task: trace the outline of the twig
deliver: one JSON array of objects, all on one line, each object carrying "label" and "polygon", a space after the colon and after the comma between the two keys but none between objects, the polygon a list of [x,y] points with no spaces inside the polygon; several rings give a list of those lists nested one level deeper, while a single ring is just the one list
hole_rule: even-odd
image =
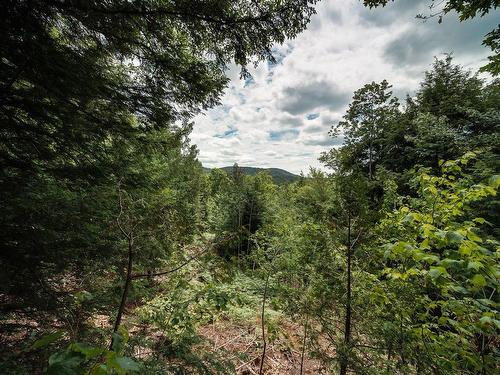
[{"label": "twig", "polygon": [[[248,365],[256,359],[260,357],[259,356],[255,356],[257,357],[254,357],[250,360],[244,363],[235,369],[235,371],[237,371],[242,368]],[[251,370],[251,368],[247,368],[254,373],[256,373]]]},{"label": "twig", "polygon": [[225,342],[221,345],[219,346],[215,346],[214,350],[218,350],[225,347],[225,346],[239,338],[240,338],[246,334],[246,332],[243,332],[243,333],[237,336],[236,336],[229,340]]},{"label": "twig", "polygon": [[178,266],[172,269],[155,273],[149,273],[136,274],[132,275],[132,279],[134,279],[146,277],[154,277],[164,275],[175,272],[176,271],[182,268],[187,265],[192,261],[198,258],[205,253],[211,249],[213,247],[208,247],[199,253],[189,258]]}]

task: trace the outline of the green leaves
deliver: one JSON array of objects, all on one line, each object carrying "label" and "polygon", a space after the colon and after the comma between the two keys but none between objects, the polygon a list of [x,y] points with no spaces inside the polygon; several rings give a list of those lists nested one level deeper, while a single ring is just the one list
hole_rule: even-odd
[{"label": "green leaves", "polygon": [[[439,364],[440,369],[448,368],[450,373],[459,372],[464,368],[480,369],[484,362],[477,347],[474,343],[479,333],[486,338],[495,336],[498,325],[494,303],[491,299],[499,288],[498,279],[494,279],[489,275],[498,275],[500,270],[495,253],[496,242],[486,238],[481,227],[488,223],[484,218],[475,217],[476,212],[471,207],[472,202],[479,202],[497,193],[491,185],[476,184],[458,165],[470,165],[476,153],[469,153],[460,160],[442,163],[443,172],[442,176],[432,176],[424,169],[415,178],[420,194],[407,205],[391,213],[381,224],[381,237],[390,232],[391,241],[383,245],[382,249],[386,263],[383,274],[387,276],[387,287],[392,289],[398,298],[403,298],[404,293],[414,294],[414,299],[405,303],[400,302],[400,309],[408,309],[409,315],[418,314],[418,323],[424,322],[430,329],[425,331],[425,346],[433,348],[436,352],[430,352],[431,359]],[[444,360],[440,353],[446,347],[446,357],[453,360]],[[491,368],[491,355],[488,360],[487,368]],[[415,344],[422,345],[417,339]]]},{"label": "green leaves", "polygon": [[75,302],[80,305],[93,299],[93,295],[90,292],[86,291],[80,291],[74,294]]},{"label": "green leaves", "polygon": [[386,158],[386,145],[391,139],[391,128],[397,125],[397,121],[400,117],[399,100],[392,95],[391,85],[384,79],[381,83],[371,82],[354,92],[353,99],[341,121],[336,126],[332,127],[331,135],[335,136],[341,128],[345,138],[345,144],[338,151],[323,155],[323,162],[337,168],[342,173],[349,173],[349,171],[361,171],[371,180],[375,175],[375,166]]},{"label": "green leaves", "polygon": [[112,350],[116,352],[122,352],[126,343],[128,340],[128,333],[123,334],[125,333],[122,332],[126,332],[121,326],[119,332],[113,332],[112,337],[113,347],[112,345]]},{"label": "green leaves", "polygon": [[472,260],[468,262],[467,268],[470,269],[477,271],[484,267],[483,266],[481,262],[477,261],[474,261]]},{"label": "green leaves", "polygon": [[494,318],[488,315],[483,315],[479,320],[480,324],[484,326],[489,326],[493,327],[497,329],[500,329],[500,320]]},{"label": "green leaves", "polygon": [[95,358],[99,356],[103,353],[105,352],[102,348],[90,346],[90,345],[82,343],[73,343],[69,346],[68,350],[72,352],[84,354],[86,360],[89,360]]},{"label": "green leaves", "polygon": [[485,287],[487,284],[487,282],[484,276],[480,274],[476,274],[472,277],[471,282],[476,288],[478,288]]},{"label": "green leaves", "polygon": [[49,366],[47,370],[47,375],[56,375],[60,374],[67,375],[74,375],[81,374],[82,372],[81,364],[85,361],[85,357],[82,353],[73,351],[70,348],[69,350],[51,355],[49,359]]},{"label": "green leaves", "polygon": [[447,240],[449,244],[459,244],[464,240],[464,236],[457,231],[449,231],[447,232],[446,233],[446,240]]},{"label": "green leaves", "polygon": [[443,267],[431,267],[428,273],[431,278],[436,281],[439,277],[444,276],[449,276],[449,274],[445,268]]},{"label": "green leaves", "polygon": [[63,331],[59,330],[48,334],[37,340],[33,343],[29,350],[34,350],[39,349],[45,347],[54,342],[58,340],[64,335]]},{"label": "green leaves", "polygon": [[116,352],[93,346],[81,343],[71,343],[65,351],[52,354],[49,359],[49,365],[46,374],[51,375],[81,375],[85,374],[96,375],[111,375],[115,374],[122,375],[140,373],[141,367],[137,362],[128,357],[121,356]]},{"label": "green leaves", "polygon": [[466,234],[468,239],[477,243],[481,243],[482,241],[482,239],[476,234],[471,230],[467,230],[467,234]]},{"label": "green leaves", "polygon": [[114,353],[109,353],[107,356],[106,365],[106,369],[107,373],[111,373],[115,370],[118,375],[124,375],[134,373],[139,373],[141,369],[138,363],[131,359],[132,358],[118,356]]},{"label": "green leaves", "polygon": [[491,177],[489,181],[489,185],[494,188],[497,189],[500,187],[500,175],[495,175]]}]

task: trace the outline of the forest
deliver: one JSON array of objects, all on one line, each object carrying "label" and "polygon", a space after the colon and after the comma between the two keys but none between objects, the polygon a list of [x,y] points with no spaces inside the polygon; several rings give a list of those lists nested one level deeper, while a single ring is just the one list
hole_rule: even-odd
[{"label": "forest", "polygon": [[[459,65],[451,54],[439,57],[419,79],[417,91],[400,100],[389,81],[369,82],[354,92],[340,122],[330,124],[330,138],[343,137],[343,144],[317,155],[323,167],[311,169],[296,179],[275,179],[266,171],[248,174],[237,163],[231,168],[203,168],[196,145],[190,139],[195,115],[220,104],[229,79],[226,74],[230,62],[239,65],[241,78],[249,78],[248,66],[274,60],[272,46],[303,33],[315,11],[316,0],[92,0],[4,0],[0,37],[0,189],[1,193],[0,242],[0,374],[102,375],[107,374],[495,374],[500,370],[499,261],[499,226],[500,26],[483,38],[490,55],[479,72]],[[437,18],[455,11],[464,22],[498,11],[499,1],[446,1]],[[385,10],[388,0],[363,0],[365,8]]]}]

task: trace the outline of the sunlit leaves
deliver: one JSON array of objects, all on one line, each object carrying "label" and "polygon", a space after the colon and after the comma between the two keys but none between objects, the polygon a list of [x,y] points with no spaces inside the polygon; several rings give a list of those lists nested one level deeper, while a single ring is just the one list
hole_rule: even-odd
[{"label": "sunlit leaves", "polygon": [[134,359],[120,355],[123,351],[123,344],[128,340],[128,333],[121,328],[120,333],[116,333],[116,338],[120,338],[120,348],[114,346],[113,350],[107,350],[102,348],[81,343],[71,343],[65,351],[55,353],[49,357],[49,364],[46,374],[57,375],[61,374],[66,375],[109,375],[114,374],[123,375],[140,373],[141,367]]},{"label": "sunlit leaves", "polygon": [[30,350],[34,350],[45,347],[50,344],[60,339],[64,334],[64,332],[59,330],[45,335],[41,338],[35,341],[30,348]]},{"label": "sunlit leaves", "polygon": [[[476,334],[493,335],[496,326],[493,300],[498,288],[498,278],[492,278],[499,273],[498,261],[493,251],[496,242],[482,236],[481,226],[487,224],[485,219],[473,216],[471,205],[495,194],[498,187],[493,177],[488,184],[477,184],[464,175],[461,166],[469,164],[478,154],[470,152],[459,160],[441,163],[442,175],[434,176],[423,170],[415,178],[420,195],[392,213],[381,223],[382,233],[390,233],[399,237],[399,241],[382,245],[381,252],[389,265],[383,272],[393,284],[408,290],[413,289],[408,280],[425,288],[416,291],[419,295],[413,307],[416,311],[426,308],[426,313],[420,314],[420,321],[434,327],[426,333],[426,340],[434,340],[442,348],[446,347],[455,353],[454,359],[449,361],[435,353],[435,360],[440,364],[440,368],[459,366],[481,368],[481,361],[475,346],[471,345]],[[456,338],[456,331],[468,343],[459,348],[452,344]]]}]

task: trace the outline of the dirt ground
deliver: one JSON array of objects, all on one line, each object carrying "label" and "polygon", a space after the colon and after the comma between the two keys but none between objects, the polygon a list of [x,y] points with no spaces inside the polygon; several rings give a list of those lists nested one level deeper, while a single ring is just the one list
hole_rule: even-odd
[{"label": "dirt ground", "polygon": [[[232,354],[231,360],[235,365],[237,374],[246,375],[259,373],[263,349],[262,344],[261,331],[258,324],[252,325],[240,325],[227,321],[220,321],[202,328],[199,333],[212,343],[214,351],[224,350]],[[285,335],[279,335],[276,340],[267,343],[263,369],[265,374],[273,375],[300,374],[301,366],[303,331],[302,327],[288,322],[282,329]],[[306,350],[304,357],[302,374],[328,374],[327,370],[323,368],[318,360],[309,357]]]}]

